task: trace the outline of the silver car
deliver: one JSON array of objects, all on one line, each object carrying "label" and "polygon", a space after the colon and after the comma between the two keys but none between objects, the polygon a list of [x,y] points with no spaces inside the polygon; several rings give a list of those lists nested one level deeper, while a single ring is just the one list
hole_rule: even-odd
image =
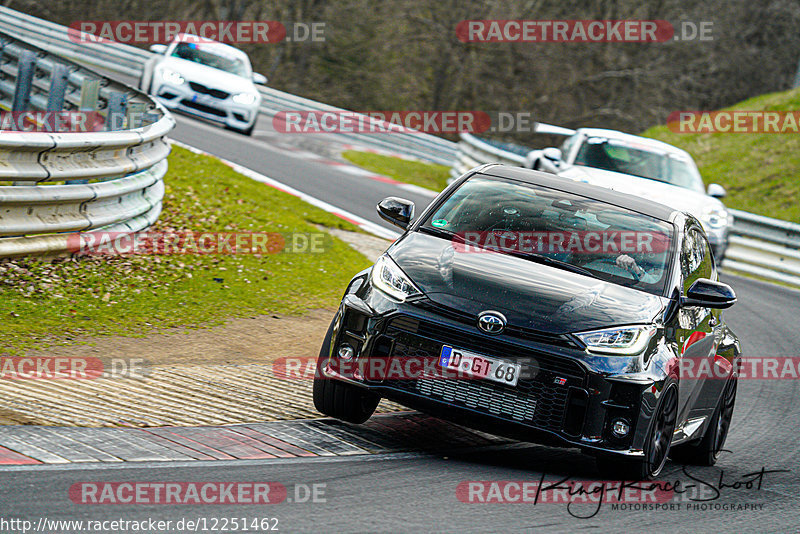
[{"label": "silver car", "polygon": [[[733,223],[733,217],[720,200],[727,193],[721,185],[711,183],[706,189],[696,165],[688,152],[663,142],[608,129],[582,128],[572,132],[559,148],[549,148],[531,151],[526,158],[526,167],[553,173],[565,178],[605,187],[649,199],[679,210],[688,212],[700,220],[706,232],[718,263],[722,261],[728,244],[729,231]],[[570,131],[559,128],[552,133],[565,133]]]}]

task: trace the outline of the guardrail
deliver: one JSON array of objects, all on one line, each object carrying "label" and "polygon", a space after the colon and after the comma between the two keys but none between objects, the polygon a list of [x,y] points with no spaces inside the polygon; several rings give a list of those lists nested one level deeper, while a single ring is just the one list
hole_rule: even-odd
[{"label": "guardrail", "polygon": [[0,32],[0,108],[4,113],[15,112],[83,112],[96,117],[101,131],[57,132],[0,130],[0,258],[34,255],[55,256],[70,252],[69,241],[76,233],[92,230],[132,233],[150,226],[160,215],[169,146],[164,138],[176,123],[164,108],[143,94],[62,58],[53,57],[43,50]]},{"label": "guardrail", "polygon": [[737,210],[730,210],[734,217],[734,224],[727,255],[722,267],[800,287],[800,224],[770,218]]},{"label": "guardrail", "polygon": [[[440,164],[450,166],[456,156],[457,144],[453,142],[431,135],[419,132],[369,133],[335,133],[337,137],[348,139],[354,142]],[[267,116],[273,117],[281,111],[318,111],[341,112],[346,110],[266,87],[258,87],[262,97],[260,112]],[[365,120],[375,125],[375,129],[397,129],[396,125],[365,117]]]},{"label": "guardrail", "polygon": [[[4,7],[0,7],[0,30],[35,44],[48,51],[85,63],[138,78],[141,74],[144,63],[154,57],[152,53],[129,45],[108,41],[85,44],[72,40],[66,27]],[[445,165],[451,165],[456,154],[456,143],[429,134],[396,132],[371,134],[359,133],[337,133],[336,136],[357,143]],[[340,112],[346,110],[266,87],[258,87],[262,97],[261,113],[272,118],[280,111],[327,111]],[[392,125],[385,125],[387,130]]]},{"label": "guardrail", "polygon": [[483,141],[472,135],[467,133],[461,133],[458,148],[450,173],[451,179],[455,179],[474,167],[487,163],[500,163],[509,165],[520,166],[524,165],[526,157],[503,150]]},{"label": "guardrail", "polygon": [[[770,218],[737,210],[730,210],[734,218],[729,247],[722,265],[723,269],[737,271],[774,281],[800,287],[800,224]],[[461,134],[454,165],[451,170],[451,176],[455,178],[472,168],[482,164],[495,162],[520,166],[525,164],[526,157],[497,148],[469,134]]]}]

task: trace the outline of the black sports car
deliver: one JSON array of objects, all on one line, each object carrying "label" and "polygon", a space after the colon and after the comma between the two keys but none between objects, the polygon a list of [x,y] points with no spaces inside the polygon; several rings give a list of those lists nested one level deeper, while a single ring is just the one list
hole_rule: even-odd
[{"label": "black sports car", "polygon": [[742,353],[737,338],[724,323],[721,310],[736,303],[734,290],[717,280],[717,271],[703,226],[690,215],[644,199],[526,169],[489,164],[470,171],[447,187],[413,223],[414,203],[390,197],[378,205],[379,215],[406,231],[371,268],[356,275],[350,283],[321,348],[313,399],[319,412],[357,424],[369,419],[382,397],[463,425],[527,441],[578,448],[596,456],[599,470],[610,478],[642,479],[656,477],[669,457],[684,463],[713,465],[726,439],[736,397],[736,369]]}]

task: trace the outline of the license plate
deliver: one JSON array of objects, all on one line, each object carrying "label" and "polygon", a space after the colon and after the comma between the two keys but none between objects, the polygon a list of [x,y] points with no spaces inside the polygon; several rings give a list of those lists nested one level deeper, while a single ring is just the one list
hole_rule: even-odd
[{"label": "license plate", "polygon": [[439,363],[442,368],[453,371],[457,371],[465,375],[488,380],[516,387],[521,371],[521,365],[519,364],[451,347],[444,345],[441,352]]}]

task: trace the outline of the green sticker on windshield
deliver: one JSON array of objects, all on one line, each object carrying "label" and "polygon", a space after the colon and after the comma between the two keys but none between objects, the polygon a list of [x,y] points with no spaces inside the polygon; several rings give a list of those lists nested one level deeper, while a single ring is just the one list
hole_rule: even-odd
[{"label": "green sticker on windshield", "polygon": [[446,220],[442,219],[436,219],[431,222],[431,225],[435,227],[443,227],[447,225],[448,223]]}]

